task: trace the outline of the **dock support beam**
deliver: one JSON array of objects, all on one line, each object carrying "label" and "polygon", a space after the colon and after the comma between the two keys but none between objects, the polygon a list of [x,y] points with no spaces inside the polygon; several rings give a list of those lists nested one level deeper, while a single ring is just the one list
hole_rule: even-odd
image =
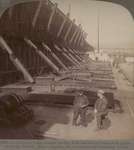
[{"label": "dock support beam", "polygon": [[64,55],[73,65],[77,66],[76,62],[74,62],[74,60],[69,56],[68,55],[68,51],[64,48],[62,49],[60,48],[56,45],[53,46]]},{"label": "dock support beam", "polygon": [[61,35],[63,29],[68,17],[69,17],[70,14],[68,12],[67,14],[63,19],[63,21],[61,25],[57,34],[57,38],[58,37]]},{"label": "dock support beam", "polygon": [[78,54],[76,51],[77,50],[71,49],[69,49],[73,51],[71,52],[74,52],[75,56],[77,57],[79,61],[82,61],[82,59]]},{"label": "dock support beam", "polygon": [[68,39],[69,34],[71,31],[73,24],[74,22],[75,24],[75,20],[74,18],[72,22],[71,22],[69,27],[64,37],[64,41],[67,41],[67,37]]},{"label": "dock support beam", "polygon": [[40,12],[42,5],[42,0],[40,0],[38,5],[33,19],[32,24],[33,28],[35,26]]},{"label": "dock support beam", "polygon": [[78,63],[79,65],[81,61],[77,56],[77,52],[75,52],[70,48],[68,48],[68,49],[75,59]]},{"label": "dock support beam", "polygon": [[79,38],[79,36],[81,32],[81,29],[82,27],[80,23],[78,29],[76,36],[74,40],[74,45],[78,46],[77,45],[77,42]]},{"label": "dock support beam", "polygon": [[77,35],[78,29],[76,28],[69,42],[70,42],[70,45],[72,43],[76,35]]},{"label": "dock support beam", "polygon": [[59,73],[59,69],[47,56],[40,50],[38,48],[31,40],[24,38],[26,39],[24,39],[27,44],[34,48],[35,52],[46,62],[47,62],[48,65],[54,70],[58,73]]},{"label": "dock support beam", "polygon": [[49,51],[51,52],[51,54],[57,61],[62,67],[63,69],[67,71],[68,69],[57,56],[55,53],[53,53],[51,49],[44,43],[42,43],[43,47]]},{"label": "dock support beam", "polygon": [[34,81],[31,75],[30,74],[22,64],[19,60],[14,54],[12,50],[8,45],[4,39],[2,39],[4,38],[0,36],[0,42],[3,47],[7,52],[9,55],[9,57],[10,59],[17,69],[17,70],[21,71],[23,75],[25,80],[31,83],[34,83]]},{"label": "dock support beam", "polygon": [[81,28],[81,32],[80,35],[78,39],[78,46],[81,46],[82,36],[83,38],[83,32]]},{"label": "dock support beam", "polygon": [[68,54],[75,63],[77,65],[81,65],[79,63],[74,57],[71,53],[69,49],[68,51],[66,48],[63,48],[64,51],[68,52]]},{"label": "dock support beam", "polygon": [[56,11],[57,7],[57,5],[59,4],[55,3],[52,9],[52,10],[48,23],[47,27],[47,31],[51,30],[50,29],[51,24]]}]

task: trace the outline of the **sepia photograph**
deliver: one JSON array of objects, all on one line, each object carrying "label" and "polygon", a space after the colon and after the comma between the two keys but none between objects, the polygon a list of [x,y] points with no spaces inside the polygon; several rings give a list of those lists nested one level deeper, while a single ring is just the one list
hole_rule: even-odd
[{"label": "sepia photograph", "polygon": [[130,0],[126,1],[122,0],[0,0],[0,139],[46,140],[129,140],[134,139],[134,2]]}]

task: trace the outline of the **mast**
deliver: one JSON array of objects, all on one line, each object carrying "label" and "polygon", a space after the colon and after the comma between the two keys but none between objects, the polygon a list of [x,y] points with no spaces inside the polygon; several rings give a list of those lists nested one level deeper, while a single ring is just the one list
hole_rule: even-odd
[{"label": "mast", "polygon": [[98,36],[97,34],[98,40],[97,40],[98,42],[97,45],[98,43],[97,47],[98,53],[100,52],[100,12],[98,8],[97,15],[97,28]]}]

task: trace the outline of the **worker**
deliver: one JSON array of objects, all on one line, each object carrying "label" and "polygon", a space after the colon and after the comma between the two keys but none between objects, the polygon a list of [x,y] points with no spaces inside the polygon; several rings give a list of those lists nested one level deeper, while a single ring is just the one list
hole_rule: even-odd
[{"label": "worker", "polygon": [[[83,91],[77,91],[74,101],[74,108],[73,121],[73,125],[77,125],[75,126],[80,125],[87,127],[85,126],[87,126],[86,115],[87,110],[89,103],[87,96],[86,97],[83,93]],[[77,121],[78,123],[78,118],[80,117],[80,122],[78,125]]]},{"label": "worker", "polygon": [[113,60],[113,67],[118,68],[119,64],[119,56],[116,55]]},{"label": "worker", "polygon": [[108,114],[108,102],[105,96],[104,95],[104,91],[102,90],[98,90],[97,93],[98,98],[95,104],[95,109],[94,110],[97,122],[97,129],[100,130],[98,129],[103,129],[104,125],[103,127],[103,123],[106,118]]}]

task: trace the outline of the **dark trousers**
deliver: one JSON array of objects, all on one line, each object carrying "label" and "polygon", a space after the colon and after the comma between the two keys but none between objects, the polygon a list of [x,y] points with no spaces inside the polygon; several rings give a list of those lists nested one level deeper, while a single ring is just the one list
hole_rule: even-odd
[{"label": "dark trousers", "polygon": [[73,120],[73,125],[77,125],[77,121],[79,116],[80,116],[80,124],[84,126],[87,126],[86,117],[86,115],[87,107],[83,108],[76,108],[74,109]]},{"label": "dark trousers", "polygon": [[103,128],[103,122],[107,116],[109,114],[105,113],[98,113],[96,117],[97,121],[97,126],[99,129]]}]

